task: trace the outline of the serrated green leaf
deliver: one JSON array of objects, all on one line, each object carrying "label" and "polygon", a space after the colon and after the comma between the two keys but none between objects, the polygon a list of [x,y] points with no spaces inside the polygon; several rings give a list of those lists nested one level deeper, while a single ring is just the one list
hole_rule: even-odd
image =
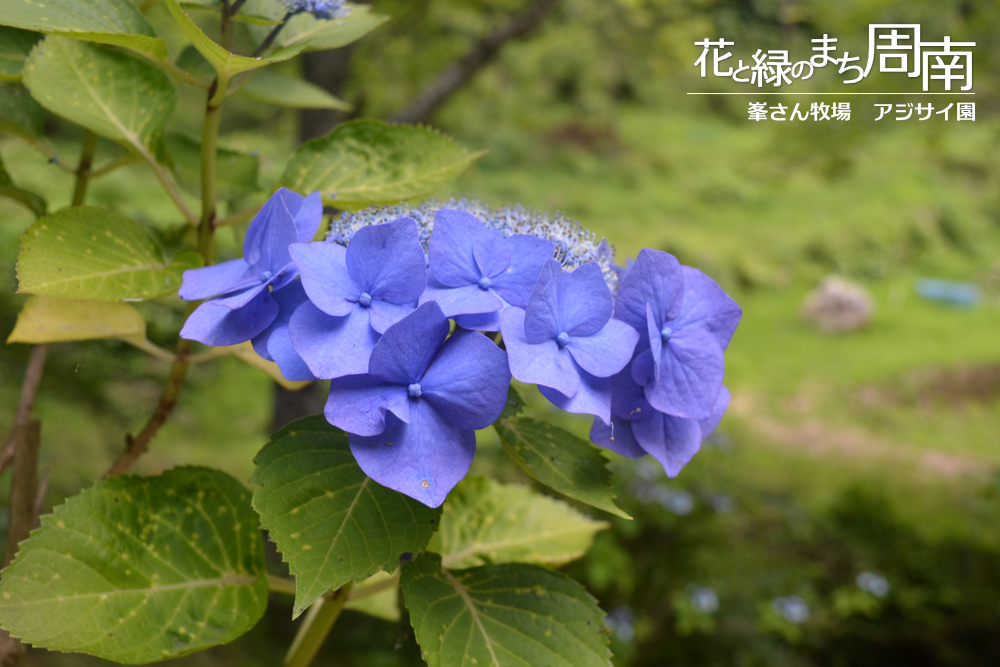
[{"label": "serrated green leaf", "polygon": [[562,494],[613,514],[628,519],[632,518],[615,505],[611,472],[606,468],[608,461],[597,448],[564,430],[531,418],[519,417],[510,419],[500,419],[494,424],[505,450],[515,463],[536,480]]},{"label": "serrated green leaf", "polygon": [[33,192],[17,187],[6,171],[1,158],[0,160],[0,196],[9,198],[19,202],[31,210],[37,218],[44,216],[47,210],[47,203],[41,196]]},{"label": "serrated green leaf", "polygon": [[[247,196],[260,190],[258,183],[259,161],[257,157],[224,148],[217,148],[216,186],[217,196],[221,199],[230,200]],[[170,133],[166,135],[164,145],[175,174],[183,187],[193,194],[200,196],[201,186],[201,143],[183,135]]]},{"label": "serrated green leaf", "polygon": [[298,192],[321,191],[325,204],[351,210],[379,203],[390,203],[429,194],[447,185],[484,152],[472,153],[461,147],[452,139],[433,130],[418,126],[394,125],[372,120],[358,120],[341,124],[330,133],[301,145],[290,160],[281,179],[281,185]]},{"label": "serrated green leaf", "polygon": [[353,106],[335,97],[316,85],[271,69],[267,69],[259,73],[239,90],[241,94],[255,100],[281,106],[304,109],[334,109],[351,112]]},{"label": "serrated green leaf", "polygon": [[150,148],[160,139],[164,125],[172,115],[177,102],[177,94],[168,76],[157,68],[132,56],[91,44],[62,37],[48,36],[36,46],[25,67],[23,80],[35,99],[47,109],[87,128],[99,135],[132,146]]},{"label": "serrated green leaf", "polygon": [[523,411],[524,402],[512,384],[508,388],[508,396],[506,404],[499,418],[497,419],[507,419],[515,417]]},{"label": "serrated green leaf", "polygon": [[0,581],[0,623],[7,632],[36,647],[85,653],[128,664],[152,662],[183,655],[231,641],[251,628],[264,613],[268,590],[261,538],[247,492],[235,479],[219,471],[192,467],[170,470],[157,477],[118,477],[104,480],[44,516]]},{"label": "serrated green leaf", "polygon": [[165,262],[161,248],[152,236],[139,224],[112,211],[93,207],[72,207],[38,220],[29,227],[22,238],[18,262],[19,293],[38,294],[63,298],[103,301],[136,301],[155,298],[176,292],[181,284],[183,271],[201,266],[200,255],[190,251],[180,253],[170,265]]},{"label": "serrated green leaf", "polygon": [[22,307],[13,330],[6,343],[27,343],[36,344],[114,338],[145,337],[146,325],[144,318],[134,306],[121,303],[72,300],[41,296],[32,296]]},{"label": "serrated green leaf", "polygon": [[427,544],[440,518],[440,509],[432,509],[404,495],[381,486],[366,476],[350,452],[347,435],[329,424],[319,415],[294,422],[274,435],[255,460],[253,505],[296,579],[296,595],[293,614],[297,617],[319,596],[352,580],[362,579],[382,570],[391,572],[398,567],[401,555],[419,552]]},{"label": "serrated green leaf", "polygon": [[262,58],[252,58],[231,53],[208,37],[187,15],[176,0],[162,0],[186,35],[190,38],[193,45],[215,69],[221,80],[228,81],[237,74],[262,67],[294,57],[304,49],[306,45],[302,44],[287,48],[281,48]]},{"label": "serrated green leaf", "polygon": [[0,26],[0,80],[13,81],[20,81],[23,67],[32,48],[43,37],[38,33],[4,26]]},{"label": "serrated green leaf", "polygon": [[566,576],[537,566],[519,563],[487,566],[453,572],[442,569],[439,555],[428,553],[403,567],[401,582],[405,602],[424,659],[430,667],[611,667],[603,610],[580,584]]},{"label": "serrated green leaf", "polygon": [[[346,3],[350,11],[346,18],[339,20],[329,20],[319,19],[308,13],[301,13],[291,18],[274,41],[277,46],[287,48],[306,44],[306,51],[325,50],[339,48],[354,42],[371,32],[389,20],[388,16],[377,14],[368,6],[351,3]],[[286,10],[281,4],[270,0],[248,0],[245,7],[251,14],[278,22],[282,19]],[[251,25],[247,27],[258,44],[265,38],[272,28],[264,26]]]},{"label": "serrated green leaf", "polygon": [[5,0],[0,16],[0,24],[17,28],[54,34],[128,48],[148,55],[154,59],[164,60],[168,54],[166,42],[157,37],[136,6],[128,0],[43,0]]},{"label": "serrated green leaf", "polygon": [[44,127],[45,111],[31,96],[29,92],[22,86],[18,84],[0,85],[0,130],[31,140],[41,135]]},{"label": "serrated green leaf", "polygon": [[553,566],[561,565],[581,557],[592,544],[595,533],[608,527],[608,523],[596,521],[584,516],[565,503],[539,494],[524,486],[502,484],[484,477],[466,477],[449,495],[444,505],[440,528],[427,548],[442,555],[445,566],[452,569],[513,562],[523,562]]}]

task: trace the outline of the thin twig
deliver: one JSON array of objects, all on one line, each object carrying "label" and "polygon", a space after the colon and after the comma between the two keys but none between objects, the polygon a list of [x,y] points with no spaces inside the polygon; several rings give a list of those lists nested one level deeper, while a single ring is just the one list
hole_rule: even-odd
[{"label": "thin twig", "polygon": [[121,339],[126,342],[154,357],[161,360],[171,362],[175,361],[177,358],[176,354],[153,343],[143,336],[138,336]]},{"label": "thin twig", "polygon": [[32,349],[23,382],[17,410],[14,421],[14,427],[3,450],[0,454],[0,475],[9,466],[14,457],[16,433],[18,426],[26,424],[30,419],[42,376],[48,348],[48,345],[36,345]]},{"label": "thin twig", "polygon": [[37,491],[37,474],[38,452],[40,444],[40,420],[30,418],[27,423],[18,425],[15,431],[16,443],[9,506],[6,549],[3,564],[5,568],[13,559],[18,550],[18,544],[27,538],[33,526],[34,514],[34,507]]},{"label": "thin twig", "polygon": [[262,208],[263,203],[228,216],[215,220],[215,228],[234,225],[254,217]]},{"label": "thin twig", "polygon": [[93,132],[85,129],[84,134],[79,165],[76,171],[76,176],[72,201],[72,206],[81,206],[85,203],[86,192],[88,187],[91,174],[91,168],[96,151],[98,140],[98,136]]},{"label": "thin twig", "polygon": [[89,176],[93,179],[107,174],[119,168],[132,164],[136,164],[142,162],[141,158],[134,154],[130,153],[126,155],[111,161],[92,171]]},{"label": "thin twig", "polygon": [[272,44],[281,30],[287,23],[293,15],[293,13],[288,11],[279,24],[274,27],[264,40],[254,51],[250,57],[253,58],[259,58]]},{"label": "thin twig", "polygon": [[49,163],[54,165],[65,172],[76,175],[76,169],[63,163],[59,158],[54,149],[46,142],[40,138],[33,138],[28,140],[29,145],[40,152],[47,158]]}]

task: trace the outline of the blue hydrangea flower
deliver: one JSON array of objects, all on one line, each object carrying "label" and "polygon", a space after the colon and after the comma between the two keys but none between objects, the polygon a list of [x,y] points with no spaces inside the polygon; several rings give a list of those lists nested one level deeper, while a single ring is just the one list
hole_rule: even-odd
[{"label": "blue hydrangea flower", "polygon": [[[610,425],[595,418],[590,433],[591,441],[630,459],[651,455],[661,464],[669,477],[676,477],[699,449],[702,441],[714,431],[728,406],[730,399],[729,391],[724,387],[719,392],[710,416],[703,420],[686,419],[666,414],[655,409],[646,399],[643,388],[632,377],[634,371],[627,367],[611,378],[612,392],[612,415]],[[653,373],[651,368],[640,370],[640,375]]]},{"label": "blue hydrangea flower", "polygon": [[506,403],[510,375],[504,351],[479,332],[460,330],[449,337],[450,323],[437,304],[430,301],[387,329],[369,359],[368,374],[334,378],[324,413],[330,423],[348,432],[351,450],[364,472],[376,481],[433,507],[440,506],[449,492],[467,473],[475,452],[475,430],[489,426],[498,418]]},{"label": "blue hydrangea flower", "polygon": [[563,273],[557,260],[546,260],[526,308],[508,307],[501,313],[501,328],[513,376],[523,382],[536,384],[547,399],[568,412],[592,414],[610,423],[611,397],[610,377],[623,369],[631,358],[640,335],[629,325],[611,318],[613,307],[611,295],[597,263],[588,263],[571,272]]},{"label": "blue hydrangea flower", "polygon": [[295,280],[284,288],[271,294],[278,307],[278,312],[271,324],[250,341],[258,355],[267,360],[277,363],[282,374],[286,379],[294,381],[309,381],[317,379],[305,362],[294,349],[291,342],[288,326],[292,315],[296,309],[308,300],[307,296],[300,280]]},{"label": "blue hydrangea flower", "polygon": [[281,0],[291,15],[302,13],[310,13],[318,19],[333,20],[339,20],[347,17],[350,11],[350,7],[346,5],[345,0]]},{"label": "blue hydrangea flower", "polygon": [[325,379],[367,373],[370,355],[383,331],[414,310],[426,284],[425,256],[418,240],[416,223],[410,218],[401,218],[389,223],[370,226],[358,231],[348,248],[332,243],[293,244],[289,250],[299,269],[304,290],[309,299],[296,309],[289,322],[290,342],[315,376]]},{"label": "blue hydrangea flower", "polygon": [[552,242],[529,235],[517,235],[504,238],[499,231],[487,229],[484,224],[470,214],[459,210],[439,209],[435,215],[434,229],[429,241],[429,271],[427,287],[419,302],[436,301],[447,317],[455,317],[459,326],[484,331],[500,331],[499,311],[508,305],[526,306],[544,261],[554,258],[555,250]]},{"label": "blue hydrangea flower", "polygon": [[[634,327],[640,334],[639,350],[650,359],[632,365],[634,379],[645,387],[645,397],[656,410],[686,419],[703,420],[710,417],[722,386],[724,371],[724,352],[741,318],[741,309],[712,279],[695,269],[681,266],[673,256],[660,251],[643,249],[622,280],[615,304],[615,317]],[[641,380],[636,371],[648,367],[652,368],[652,373]]]},{"label": "blue hydrangea flower", "polygon": [[298,273],[287,250],[290,244],[309,241],[315,236],[322,218],[322,203],[318,192],[305,197],[281,187],[262,207],[247,230],[243,258],[184,272],[179,295],[184,300],[210,299],[198,307],[186,321],[180,336],[214,346],[233,345],[247,341],[261,333],[277,316],[279,308],[271,293],[293,282]]}]

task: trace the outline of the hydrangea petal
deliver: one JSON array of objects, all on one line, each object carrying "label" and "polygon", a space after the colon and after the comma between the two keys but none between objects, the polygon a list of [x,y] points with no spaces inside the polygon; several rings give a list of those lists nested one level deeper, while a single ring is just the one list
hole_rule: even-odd
[{"label": "hydrangea petal", "polygon": [[741,319],[742,310],[738,304],[726,294],[716,282],[699,270],[684,266],[683,271],[685,292],[682,311],[677,319],[667,323],[672,327],[678,329],[695,326],[704,329],[713,335],[722,349],[726,349]]},{"label": "hydrangea petal", "polygon": [[525,311],[523,328],[525,339],[532,344],[538,344],[556,338],[562,331],[561,324],[559,320],[559,280],[561,269],[559,262],[555,260],[545,260]]},{"label": "hydrangea petal", "polygon": [[368,310],[370,319],[371,326],[378,332],[383,333],[389,327],[396,323],[415,310],[417,306],[416,302],[400,305],[373,298]]},{"label": "hydrangea petal", "polygon": [[496,344],[478,332],[470,331],[460,331],[449,337],[420,381],[424,399],[428,401],[451,423],[460,428],[473,429],[484,429],[496,420],[506,405],[511,376],[506,355]]},{"label": "hydrangea petal", "polygon": [[392,222],[363,227],[355,233],[346,252],[346,267],[355,284],[364,292],[383,301],[401,305],[417,301],[426,286],[426,268],[423,250],[420,244],[416,222],[412,218],[402,217]]},{"label": "hydrangea petal", "polygon": [[298,242],[303,243],[309,243],[316,235],[322,220],[323,208],[320,192],[316,191],[305,197],[298,193],[281,187],[275,194],[281,196],[287,208],[292,215]]},{"label": "hydrangea petal", "polygon": [[311,372],[304,361],[295,350],[291,342],[287,324],[272,331],[267,341],[267,349],[269,356],[278,366],[283,377],[291,381],[312,381],[318,378]]},{"label": "hydrangea petal", "polygon": [[639,444],[633,434],[631,422],[612,415],[612,424],[608,424],[595,416],[590,432],[590,438],[593,443],[611,450],[625,457],[635,459],[648,454]]},{"label": "hydrangea petal", "polygon": [[600,331],[611,318],[613,310],[613,302],[610,291],[604,279],[602,270],[596,262],[589,262],[572,271],[560,274],[558,278],[559,293],[557,301],[561,330],[566,332],[572,337],[592,336]]},{"label": "hydrangea petal", "polygon": [[447,317],[452,317],[465,314],[478,314],[498,311],[505,305],[500,298],[486,290],[482,290],[479,286],[474,284],[456,288],[442,287],[430,281],[420,298],[420,305],[431,302],[436,302]]},{"label": "hydrangea petal", "polygon": [[701,420],[709,417],[722,385],[724,373],[724,354],[712,335],[702,329],[690,328],[676,333],[664,347],[655,369],[654,381],[646,385],[645,392],[647,399],[656,410],[672,415],[689,419]]},{"label": "hydrangea petal", "polygon": [[407,495],[431,507],[440,507],[452,488],[467,474],[475,453],[476,440],[474,431],[458,428],[440,414],[426,401],[418,400],[411,403],[409,425],[390,414],[386,416],[386,428],[381,435],[369,437],[351,434],[349,440],[351,450],[363,471],[378,483]]},{"label": "hydrangea petal", "polygon": [[720,391],[713,408],[711,416],[705,420],[699,421],[703,439],[712,434],[718,426],[730,403],[731,399],[731,394],[727,387],[723,386]]},{"label": "hydrangea petal", "polygon": [[291,255],[298,267],[304,289],[310,300],[319,309],[329,315],[336,316],[344,316],[353,310],[362,290],[350,276],[346,263],[346,249],[338,244],[317,242],[308,244],[293,244],[289,249]]},{"label": "hydrangea petal", "polygon": [[219,305],[212,301],[203,303],[188,317],[179,335],[185,339],[194,340],[210,346],[220,346],[235,345],[249,340],[265,329],[278,314],[278,306],[267,290],[262,290],[242,308],[234,309]]},{"label": "hydrangea petal", "polygon": [[614,306],[614,317],[631,325],[641,334],[640,346],[649,345],[646,329],[646,303],[652,304],[658,323],[675,318],[681,311],[684,293],[684,276],[680,264],[673,256],[663,252],[646,248],[640,251],[639,255],[620,283]]},{"label": "hydrangea petal", "polygon": [[627,365],[622,371],[612,377],[612,414],[617,417],[626,420],[640,419],[651,413],[653,409],[645,398],[643,387],[635,382],[632,376],[631,367]]},{"label": "hydrangea petal", "polygon": [[609,424],[611,420],[611,403],[612,395],[610,378],[598,378],[578,368],[579,388],[574,395],[568,396],[556,390],[539,384],[539,390],[545,398],[564,411],[577,414],[588,414],[598,417]]},{"label": "hydrangea petal", "polygon": [[498,332],[501,330],[500,315],[501,311],[497,310],[489,313],[467,314],[458,315],[454,317],[456,324],[460,327],[468,330],[492,332]]},{"label": "hydrangea petal", "polygon": [[498,276],[508,269],[511,265],[512,249],[498,230],[487,229],[483,224],[479,222],[481,229],[473,238],[473,254],[480,276],[491,278]]},{"label": "hydrangea petal", "polygon": [[439,209],[435,215],[434,227],[429,240],[430,274],[437,282],[446,287],[459,287],[477,283],[481,276],[474,254],[473,246],[477,235],[485,231],[485,226],[471,214],[453,209]]},{"label": "hydrangea petal", "polygon": [[283,197],[276,193],[267,200],[248,228],[244,243],[244,260],[256,271],[269,271],[276,274],[291,261],[288,250],[288,246],[299,241],[293,217],[286,205]]},{"label": "hydrangea petal", "polygon": [[660,413],[654,413],[651,417],[632,422],[632,431],[639,444],[663,466],[667,475],[672,478],[677,476],[681,470],[699,450],[702,439],[701,430],[697,421],[674,417]]},{"label": "hydrangea petal", "polygon": [[510,371],[519,381],[549,387],[566,396],[574,396],[580,388],[580,380],[576,365],[567,351],[560,348],[553,338],[538,344],[529,343],[524,334],[525,310],[511,306],[501,312],[501,329],[507,350]]},{"label": "hydrangea petal", "polygon": [[201,268],[183,271],[183,281],[179,293],[180,298],[187,300],[201,300],[247,287],[251,284],[248,280],[251,276],[249,272],[249,265],[242,259],[237,259]]},{"label": "hydrangea petal", "polygon": [[410,383],[419,382],[450,331],[450,323],[436,303],[431,302],[421,306],[385,331],[371,355],[367,370],[370,374],[384,380],[405,385]]},{"label": "hydrangea petal", "polygon": [[373,436],[384,432],[386,425],[386,413],[389,412],[404,423],[410,421],[410,401],[405,387],[397,384],[383,382],[369,375],[354,375],[340,377],[331,381],[330,392],[324,411],[324,415],[329,423],[350,433],[363,436]]},{"label": "hydrangea petal", "polygon": [[380,337],[370,326],[367,312],[362,307],[357,307],[345,316],[335,317],[326,314],[308,301],[299,307],[292,316],[289,323],[289,331],[294,348],[306,363],[313,374],[322,379],[330,379],[348,375],[365,374],[368,370],[369,358]]},{"label": "hydrangea petal", "polygon": [[545,261],[554,258],[555,246],[551,241],[533,236],[521,234],[506,238],[511,249],[510,266],[491,280],[492,287],[506,303],[522,308],[526,307]]},{"label": "hydrangea petal", "polygon": [[587,372],[598,377],[609,377],[621,371],[629,362],[639,337],[638,333],[630,326],[618,320],[608,320],[602,329],[590,336],[578,337],[571,335],[566,347],[579,366]]},{"label": "hydrangea petal", "polygon": [[303,303],[308,300],[302,285],[301,281],[295,281],[284,288],[271,293],[272,297],[279,306],[278,314],[269,326],[251,340],[253,346],[258,355],[267,360],[274,361],[267,349],[268,339],[273,331],[278,328],[287,326],[294,311]]}]

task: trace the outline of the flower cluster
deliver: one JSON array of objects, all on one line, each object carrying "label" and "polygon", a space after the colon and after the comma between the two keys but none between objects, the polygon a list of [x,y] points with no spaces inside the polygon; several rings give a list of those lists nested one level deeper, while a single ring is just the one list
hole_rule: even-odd
[{"label": "flower cluster", "polygon": [[494,423],[504,408],[511,378],[537,385],[548,401],[569,412],[593,415],[592,441],[628,457],[652,454],[672,477],[688,461],[721,418],[730,397],[722,386],[723,353],[738,323],[741,310],[711,279],[662,252],[645,249],[627,269],[613,265],[613,249],[573,222],[520,209],[490,210],[477,202],[451,200],[443,206],[374,208],[336,220],[327,241],[314,242],[323,210],[317,193],[305,197],[282,188],[270,198],[248,228],[243,259],[185,272],[181,298],[204,301],[189,318],[181,335],[211,345],[231,345],[250,340],[259,355],[276,363],[285,377],[295,380],[327,379],[332,382],[324,416],[347,433],[353,454],[364,471],[376,481],[436,508],[469,470],[475,449],[475,431]]},{"label": "flower cluster", "polygon": [[350,12],[350,7],[346,5],[345,0],[282,0],[290,15],[295,15],[301,13],[310,13],[318,19],[331,20],[341,20],[347,17]]}]

